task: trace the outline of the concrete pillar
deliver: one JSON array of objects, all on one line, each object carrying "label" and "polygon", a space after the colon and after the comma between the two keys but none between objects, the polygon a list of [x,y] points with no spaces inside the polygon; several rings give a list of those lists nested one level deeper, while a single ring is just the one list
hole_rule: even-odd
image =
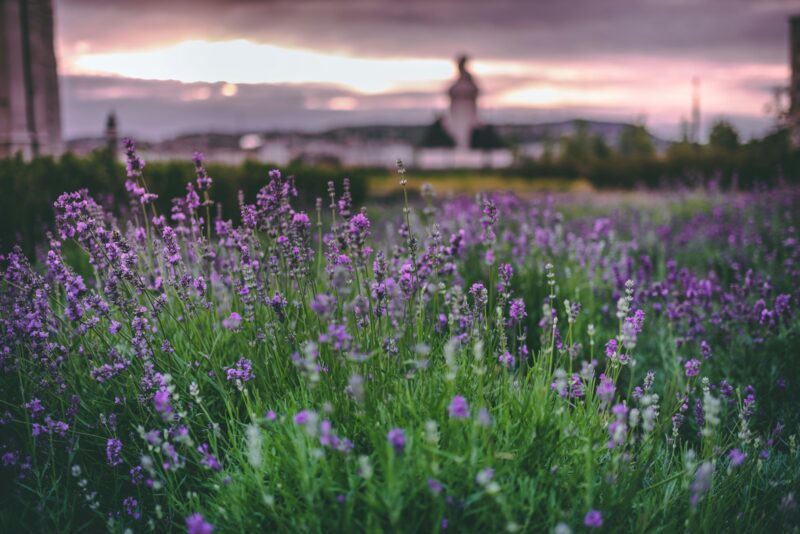
[{"label": "concrete pillar", "polygon": [[790,106],[789,111],[788,123],[790,130],[790,138],[794,147],[800,148],[800,14],[790,18],[790,58],[791,76],[789,88],[789,102]]}]

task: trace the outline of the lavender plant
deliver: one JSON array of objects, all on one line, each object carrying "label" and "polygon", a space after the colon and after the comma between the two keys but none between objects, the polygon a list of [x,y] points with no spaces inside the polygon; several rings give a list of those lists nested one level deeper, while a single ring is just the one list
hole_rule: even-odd
[{"label": "lavender plant", "polygon": [[408,173],[397,163],[405,200],[399,209],[374,212],[353,205],[346,179],[340,189],[331,181],[327,210],[319,199],[313,217],[296,206],[296,180],[271,170],[255,199],[240,198],[238,222],[214,216],[213,182],[196,154],[196,177],[166,215],[156,211],[147,184],[145,163],[127,140],[129,211],[121,220],[82,190],[61,195],[54,205],[56,229],[43,256],[32,263],[17,249],[3,255],[0,283],[0,526],[1,530],[238,532],[263,530],[298,531],[683,531],[797,529],[799,468],[797,403],[800,258],[798,190],[785,188],[743,195],[667,194],[656,207],[636,198],[627,206],[606,205],[604,199],[524,198],[501,194],[438,201],[427,186],[421,210],[407,194]]}]

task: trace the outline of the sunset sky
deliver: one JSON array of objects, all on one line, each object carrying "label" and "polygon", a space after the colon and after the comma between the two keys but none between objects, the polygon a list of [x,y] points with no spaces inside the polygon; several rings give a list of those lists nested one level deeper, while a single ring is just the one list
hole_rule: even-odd
[{"label": "sunset sky", "polygon": [[447,105],[443,92],[455,72],[453,57],[464,52],[472,57],[471,67],[483,92],[479,105],[487,122],[543,122],[577,117],[626,121],[644,120],[658,136],[676,138],[680,119],[690,117],[691,77],[700,77],[704,131],[712,119],[725,116],[747,136],[761,134],[771,125],[765,111],[774,87],[785,85],[788,77],[788,15],[800,12],[800,0],[564,0],[560,1],[484,0],[139,0],[133,3],[104,0],[55,0],[57,45],[62,81],[63,118],[66,137],[100,134],[106,113],[116,110],[122,132],[153,139],[184,132],[262,130],[285,128],[311,130],[340,125],[385,123],[426,124]]}]

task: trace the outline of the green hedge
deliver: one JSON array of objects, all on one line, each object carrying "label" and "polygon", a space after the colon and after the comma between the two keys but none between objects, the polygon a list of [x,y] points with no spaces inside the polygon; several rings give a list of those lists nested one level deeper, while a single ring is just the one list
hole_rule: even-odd
[{"label": "green hedge", "polygon": [[[125,170],[121,163],[112,161],[105,152],[98,152],[84,159],[67,153],[59,159],[41,158],[27,162],[18,157],[0,161],[0,250],[8,250],[13,244],[20,244],[28,252],[32,252],[34,244],[42,242],[53,221],[53,202],[63,192],[87,188],[94,197],[106,205],[117,207],[128,199],[124,190]],[[258,190],[268,182],[267,174],[272,166],[254,162],[247,162],[238,166],[208,164],[207,169],[213,179],[212,198],[222,204],[224,218],[238,219],[238,191],[243,191],[247,200],[253,203]],[[290,166],[281,170],[285,175],[297,175],[300,205],[312,209],[316,196],[327,200],[327,182],[333,180],[341,192],[343,177],[350,177],[352,195],[356,204],[361,204],[366,196],[368,177],[375,170],[363,169],[347,170],[332,168]],[[150,190],[159,195],[158,208],[161,213],[169,213],[172,198],[186,194],[186,182],[195,180],[194,167],[191,161],[181,162],[146,162],[145,177]]]}]

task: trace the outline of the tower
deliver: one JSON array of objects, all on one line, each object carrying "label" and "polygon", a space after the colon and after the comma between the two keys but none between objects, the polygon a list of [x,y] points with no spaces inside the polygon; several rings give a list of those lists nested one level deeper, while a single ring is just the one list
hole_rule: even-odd
[{"label": "tower", "polygon": [[106,121],[105,131],[106,151],[112,156],[116,156],[118,148],[118,138],[117,121],[115,113],[112,110],[108,115]]},{"label": "tower", "polygon": [[790,129],[790,139],[794,147],[800,147],[800,15],[796,15],[790,18],[790,61],[791,75],[789,87],[789,104],[788,125]]},{"label": "tower", "polygon": [[689,141],[693,143],[699,143],[700,141],[701,128],[700,101],[700,79],[697,77],[693,77],[692,82],[692,101],[691,120]]},{"label": "tower", "polygon": [[54,26],[52,0],[0,0],[0,157],[9,157],[20,151],[25,158],[60,153],[62,148],[59,94],[54,41]]},{"label": "tower", "polygon": [[459,77],[448,91],[451,101],[449,114],[446,118],[446,126],[455,143],[456,149],[469,149],[473,129],[478,125],[477,106],[477,98],[480,90],[465,66],[468,60],[467,56],[459,56],[458,62]]}]

